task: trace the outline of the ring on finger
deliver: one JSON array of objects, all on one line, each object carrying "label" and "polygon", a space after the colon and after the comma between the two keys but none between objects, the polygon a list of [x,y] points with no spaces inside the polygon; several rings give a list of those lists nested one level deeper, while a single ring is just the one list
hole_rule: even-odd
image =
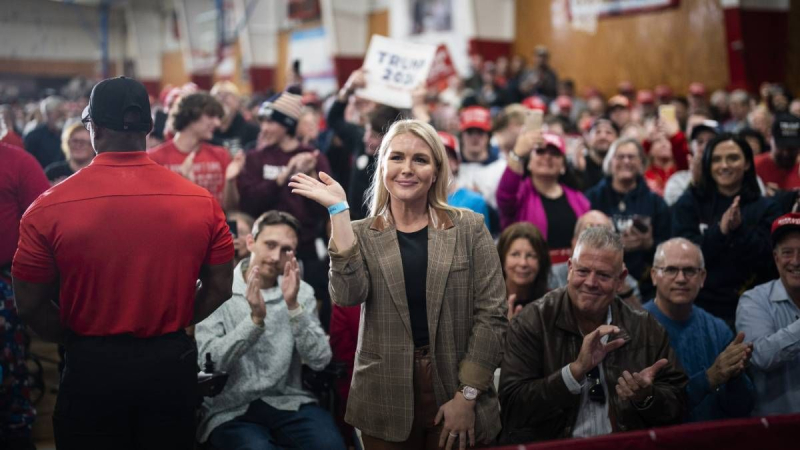
[{"label": "ring on finger", "polygon": [[456,433],[450,432],[449,435],[451,437],[458,437],[458,434]]}]

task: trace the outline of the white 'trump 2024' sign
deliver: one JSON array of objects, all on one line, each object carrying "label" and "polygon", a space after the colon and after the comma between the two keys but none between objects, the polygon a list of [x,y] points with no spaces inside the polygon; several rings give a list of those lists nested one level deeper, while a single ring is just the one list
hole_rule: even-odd
[{"label": "white 'trump 2024' sign", "polygon": [[390,39],[382,36],[374,35],[371,40],[363,65],[366,72],[367,88],[355,92],[358,96],[398,108],[410,108],[412,104],[411,92],[418,86],[425,83],[436,51],[435,46],[412,43]]}]

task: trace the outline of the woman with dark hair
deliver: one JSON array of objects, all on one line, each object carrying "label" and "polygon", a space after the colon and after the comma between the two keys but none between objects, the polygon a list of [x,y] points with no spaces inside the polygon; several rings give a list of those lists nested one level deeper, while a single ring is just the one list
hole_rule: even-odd
[{"label": "woman with dark hair", "polygon": [[518,222],[506,228],[500,236],[497,246],[505,280],[508,297],[508,316],[509,320],[527,304],[542,297],[548,290],[548,276],[552,267],[547,244],[539,230],[532,224],[524,222]]},{"label": "woman with dark hair", "polygon": [[733,326],[738,299],[741,292],[769,279],[774,269],[771,255],[770,228],[773,220],[780,215],[780,208],[770,199],[762,196],[756,176],[752,149],[744,138],[730,133],[722,133],[708,143],[703,156],[702,177],[698,185],[686,191],[673,208],[673,236],[687,238],[701,246],[708,275],[696,301],[698,305]]},{"label": "woman with dark hair", "polygon": [[550,250],[551,260],[555,263],[564,262],[569,258],[573,230],[578,218],[590,209],[589,202],[582,193],[574,189],[565,154],[565,144],[562,138],[554,134],[528,130],[520,135],[513,151],[508,153],[508,164],[497,188],[497,201],[502,229],[516,222],[530,222],[539,229]]}]

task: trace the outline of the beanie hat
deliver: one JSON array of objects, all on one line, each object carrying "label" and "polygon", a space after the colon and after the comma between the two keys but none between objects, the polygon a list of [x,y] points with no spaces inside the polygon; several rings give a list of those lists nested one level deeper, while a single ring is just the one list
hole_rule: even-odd
[{"label": "beanie hat", "polygon": [[298,122],[302,107],[302,100],[301,96],[287,92],[281,92],[271,97],[262,104],[258,112],[258,118],[268,120],[274,121],[285,127],[290,135],[294,136]]}]

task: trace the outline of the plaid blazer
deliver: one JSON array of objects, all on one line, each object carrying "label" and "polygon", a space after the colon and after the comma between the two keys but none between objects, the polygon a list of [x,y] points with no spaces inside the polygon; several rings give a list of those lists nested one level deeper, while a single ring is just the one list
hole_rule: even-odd
[{"label": "plaid blazer", "polygon": [[[435,396],[439,406],[452,399],[460,384],[470,385],[482,391],[476,403],[476,442],[493,442],[501,428],[498,397],[493,385],[493,374],[502,359],[505,333],[508,325],[506,317],[506,291],[497,250],[481,216],[465,209],[460,214],[431,209],[429,219],[426,297]],[[332,300],[340,306],[351,306],[363,303],[354,371],[345,420],[368,435],[388,441],[398,442],[407,439],[412,429],[414,397],[413,378],[414,350],[402,263],[395,226],[389,213],[352,222],[356,241],[351,248],[340,250],[331,242],[329,250],[331,260],[329,288]]]}]

